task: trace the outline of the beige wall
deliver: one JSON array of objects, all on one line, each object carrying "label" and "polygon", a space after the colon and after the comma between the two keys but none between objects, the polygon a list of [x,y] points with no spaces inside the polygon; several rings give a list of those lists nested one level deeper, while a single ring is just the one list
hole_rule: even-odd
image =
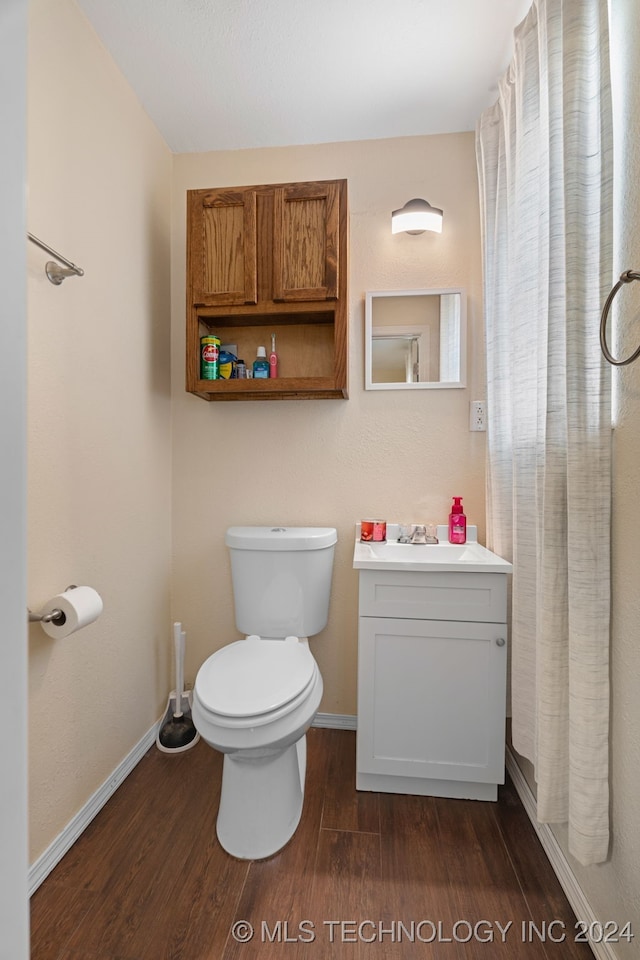
[{"label": "beige wall", "polygon": [[[484,397],[481,322],[481,274],[477,186],[473,134],[465,134],[178,156],[174,160],[172,280],[172,366],[174,434],[173,495],[174,559],[172,613],[188,627],[188,675],[214,650],[238,636],[234,624],[230,575],[223,533],[229,524],[300,524],[337,526],[338,536],[329,625],[311,644],[326,683],[321,711],[342,714],[356,713],[357,575],[351,566],[355,522],[363,516],[376,515],[392,520],[446,522],[452,495],[463,495],[470,523],[477,523],[484,535],[484,435],[468,432],[469,400]],[[192,188],[347,177],[350,207],[350,399],[345,401],[301,401],[209,403],[184,393],[185,235],[185,190]],[[436,288],[464,286],[468,293],[470,389],[364,392],[364,294],[366,290]],[[391,211],[417,195],[444,209],[443,234],[391,235]]]},{"label": "beige wall", "polygon": [[45,254],[28,245],[29,429],[28,534],[28,599],[34,610],[71,583],[89,583],[102,594],[105,610],[97,623],[68,638],[54,643],[37,624],[29,627],[31,859],[41,853],[160,715],[168,690],[170,535],[169,210],[171,155],[72,0],[32,0],[30,5],[28,102],[28,229],[85,269],[85,275],[54,287],[44,277]]}]

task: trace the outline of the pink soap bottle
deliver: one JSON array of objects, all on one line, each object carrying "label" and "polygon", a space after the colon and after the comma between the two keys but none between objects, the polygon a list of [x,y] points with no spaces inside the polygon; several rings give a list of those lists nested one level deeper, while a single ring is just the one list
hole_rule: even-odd
[{"label": "pink soap bottle", "polygon": [[449,542],[455,544],[462,544],[466,543],[466,517],[463,511],[462,502],[462,497],[453,497],[453,503],[449,517]]}]

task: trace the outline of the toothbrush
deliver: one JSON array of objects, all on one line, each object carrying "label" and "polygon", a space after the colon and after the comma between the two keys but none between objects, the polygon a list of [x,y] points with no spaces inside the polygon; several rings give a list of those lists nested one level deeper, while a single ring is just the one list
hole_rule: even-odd
[{"label": "toothbrush", "polygon": [[269,355],[269,378],[278,378],[278,356],[276,352],[276,344],[275,346],[276,337],[275,333],[271,333],[271,352]]}]

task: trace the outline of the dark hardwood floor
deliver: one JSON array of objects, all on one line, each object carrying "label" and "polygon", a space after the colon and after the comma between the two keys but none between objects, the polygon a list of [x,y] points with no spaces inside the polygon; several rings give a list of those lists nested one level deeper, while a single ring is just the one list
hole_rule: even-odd
[{"label": "dark hardwood floor", "polygon": [[32,898],[32,960],[209,960],[346,957],[423,958],[478,960],[592,960],[588,945],[575,942],[575,918],[510,782],[501,789],[497,803],[356,792],[355,787],[355,733],[314,728],[308,732],[308,764],[304,812],[297,833],[284,850],[267,861],[239,861],[227,856],[217,841],[215,829],[222,765],[221,756],[201,742],[193,750],[172,757],[151,749]]}]

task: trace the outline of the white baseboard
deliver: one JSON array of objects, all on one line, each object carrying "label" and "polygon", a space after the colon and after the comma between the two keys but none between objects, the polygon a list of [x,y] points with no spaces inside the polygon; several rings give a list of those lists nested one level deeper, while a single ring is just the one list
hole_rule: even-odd
[{"label": "white baseboard", "polygon": [[[507,744],[506,753],[506,766],[516,790],[533,826],[561,886],[578,920],[582,921],[587,929],[591,929],[591,924],[595,924],[595,929],[600,929],[600,922],[588,901],[563,851],[548,824],[538,822],[536,814],[536,802],[532,791],[518,764],[513,752]],[[597,960],[618,960],[618,955],[611,943],[593,941],[588,944]]]},{"label": "white baseboard", "polygon": [[49,846],[31,866],[28,875],[29,897],[34,893],[90,823],[155,741],[158,724],[153,725],[71,820]]},{"label": "white baseboard", "polygon": [[317,713],[312,724],[313,727],[321,728],[338,729],[356,730],[357,726],[357,717],[354,715],[346,715],[326,713]]}]

